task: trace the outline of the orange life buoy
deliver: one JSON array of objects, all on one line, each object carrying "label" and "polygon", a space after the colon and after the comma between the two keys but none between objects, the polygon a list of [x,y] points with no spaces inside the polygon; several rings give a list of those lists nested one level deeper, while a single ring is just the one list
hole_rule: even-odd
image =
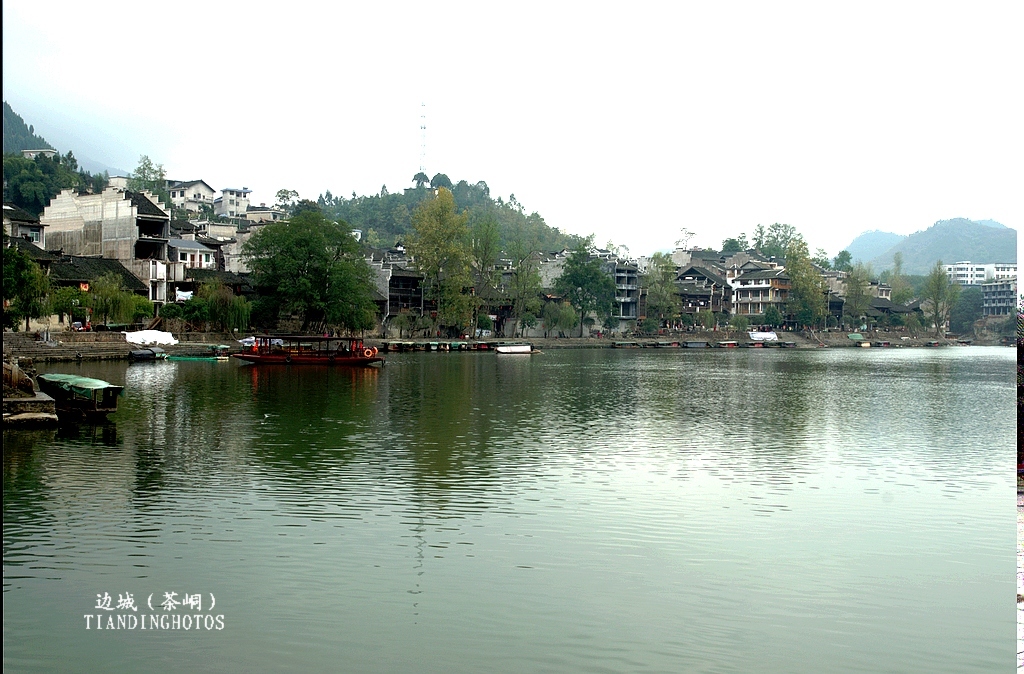
[{"label": "orange life buoy", "polygon": [[376,347],[372,347],[372,351],[373,355],[376,355],[378,352],[378,348]]},{"label": "orange life buoy", "polygon": [[364,357],[368,358],[373,356],[373,352],[370,348],[365,348],[363,353]]}]

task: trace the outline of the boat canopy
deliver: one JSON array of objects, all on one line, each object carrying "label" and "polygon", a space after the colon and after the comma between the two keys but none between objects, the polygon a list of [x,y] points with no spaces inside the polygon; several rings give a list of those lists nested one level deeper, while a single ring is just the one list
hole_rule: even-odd
[{"label": "boat canopy", "polygon": [[51,373],[39,375],[40,378],[65,390],[91,397],[93,391],[114,388],[119,390],[119,394],[123,396],[123,387],[114,385],[102,380],[70,374]]}]

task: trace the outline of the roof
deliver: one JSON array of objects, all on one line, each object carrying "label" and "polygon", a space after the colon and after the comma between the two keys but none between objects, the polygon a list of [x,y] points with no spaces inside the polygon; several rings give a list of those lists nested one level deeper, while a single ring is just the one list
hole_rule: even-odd
[{"label": "roof", "polygon": [[168,245],[173,248],[180,249],[195,250],[207,252],[212,252],[212,249],[211,249],[199,242],[191,240],[177,239],[168,239]]},{"label": "roof", "polygon": [[105,389],[109,388],[116,389],[123,392],[123,387],[114,385],[102,380],[71,374],[48,373],[39,375],[40,378],[57,386],[68,391],[72,391],[89,397],[92,391]]},{"label": "roof", "polygon": [[225,188],[221,190],[222,193],[231,191],[232,192],[239,192],[247,194],[253,191],[243,187],[244,188]]},{"label": "roof", "polygon": [[125,194],[136,208],[139,215],[154,216],[154,217],[169,218],[168,214],[155,204],[147,197],[143,194],[139,192],[134,192],[125,190]]},{"label": "roof", "polygon": [[742,280],[750,280],[771,279],[776,278],[789,280],[789,277],[785,270],[776,268],[776,269],[759,270],[746,272],[734,278],[734,282]]},{"label": "roof", "polygon": [[254,292],[252,287],[250,274],[241,274],[233,272],[221,271],[209,269],[187,268],[185,271],[185,277],[201,283],[205,281],[217,281],[233,288],[238,288],[241,293],[250,293]]},{"label": "roof", "polygon": [[181,189],[200,184],[204,185],[211,191],[215,191],[212,187],[203,180],[180,181],[170,181],[169,189]]},{"label": "roof", "polygon": [[148,286],[139,279],[126,268],[118,260],[103,258],[76,256],[62,256],[50,263],[50,280],[62,281],[66,284],[75,283],[89,283],[108,273],[116,274],[121,278],[127,290],[134,292],[148,292]]},{"label": "roof", "polygon": [[680,278],[692,272],[703,276],[709,281],[718,285],[728,285],[727,279],[705,267],[697,265],[690,265],[676,275],[678,279],[685,282],[687,280]]},{"label": "roof", "polygon": [[58,256],[44,250],[35,245],[34,243],[22,237],[12,237],[10,240],[12,247],[15,247],[35,262],[46,262],[58,259]]},{"label": "roof", "polygon": [[39,217],[30,213],[10,202],[3,202],[3,212],[4,218],[14,222],[23,222],[39,224]]}]

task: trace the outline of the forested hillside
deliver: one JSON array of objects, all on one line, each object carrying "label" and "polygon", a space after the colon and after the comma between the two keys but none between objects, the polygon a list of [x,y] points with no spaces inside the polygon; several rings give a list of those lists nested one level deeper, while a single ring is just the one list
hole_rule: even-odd
[{"label": "forested hillside", "polygon": [[42,138],[36,135],[32,126],[26,125],[22,117],[15,112],[5,100],[3,106],[3,153],[16,153],[26,149],[55,149]]},{"label": "forested hillside", "polygon": [[458,210],[468,212],[470,228],[478,222],[490,219],[498,224],[502,248],[506,248],[513,242],[519,242],[537,250],[559,250],[572,247],[577,237],[548,226],[538,212],[528,213],[512,194],[507,201],[500,197],[492,199],[487,184],[483,181],[472,183],[462,180],[454,184],[443,174],[437,174],[429,182],[424,174],[418,174],[414,179],[415,186],[392,194],[384,185],[379,194],[368,196],[353,196],[348,199],[332,195],[329,191],[319,197],[317,203],[327,217],[344,220],[353,228],[362,230],[365,243],[374,247],[390,246],[407,238],[412,226],[412,214],[420,203],[432,197],[436,187],[446,187],[452,191]]},{"label": "forested hillside", "polygon": [[892,267],[894,254],[899,251],[903,256],[905,274],[927,274],[938,259],[948,263],[967,260],[978,263],[1017,262],[1017,233],[1015,229],[982,224],[963,218],[937,221],[931,228],[910,235],[887,251],[875,257],[871,262],[876,272]]}]

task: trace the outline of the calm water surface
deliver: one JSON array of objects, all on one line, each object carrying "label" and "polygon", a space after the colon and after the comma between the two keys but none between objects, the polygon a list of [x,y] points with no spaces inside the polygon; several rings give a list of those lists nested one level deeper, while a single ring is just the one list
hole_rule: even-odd
[{"label": "calm water surface", "polygon": [[[4,671],[60,671],[643,672],[983,672],[1010,671],[1014,662],[1014,350],[972,347],[929,350],[555,351],[533,357],[462,353],[391,355],[384,370],[317,369],[197,362],[55,365],[50,370],[79,372],[127,386],[113,426],[64,428],[56,433],[4,433]],[[97,608],[97,595],[132,595],[139,615],[161,614],[164,592],[204,594],[200,613],[223,615],[223,630],[86,630],[85,614],[125,615]]]}]

